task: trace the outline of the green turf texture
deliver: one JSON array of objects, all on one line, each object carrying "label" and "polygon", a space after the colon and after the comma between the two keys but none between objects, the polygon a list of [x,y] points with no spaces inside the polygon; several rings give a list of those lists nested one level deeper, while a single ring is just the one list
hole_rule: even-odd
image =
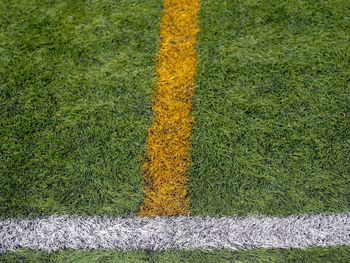
[{"label": "green turf texture", "polygon": [[190,173],[191,212],[195,215],[224,216],[259,214],[285,216],[295,214],[349,211],[350,203],[350,161],[350,88],[349,84],[350,66],[350,11],[347,0],[293,0],[289,1],[279,0],[240,0],[230,1],[202,0],[201,29],[199,45],[197,85],[194,100],[194,127],[191,154],[193,162]]},{"label": "green turf texture", "polygon": [[141,164],[145,149],[145,143],[152,116],[151,105],[155,82],[155,61],[159,39],[159,21],[161,6],[161,0],[109,0],[93,1],[71,0],[7,0],[0,3],[0,106],[1,110],[0,123],[1,130],[0,137],[0,217],[38,216],[43,214],[118,215],[128,215],[136,213],[143,198],[141,190]]},{"label": "green turf texture", "polygon": [[350,250],[346,247],[335,247],[331,248],[312,248],[304,250],[262,250],[240,251],[227,251],[223,250],[205,251],[181,251],[177,252],[173,251],[163,252],[128,252],[106,251],[82,251],[70,250],[51,253],[23,250],[15,253],[11,252],[0,255],[0,262],[10,262],[35,263],[43,262],[47,263],[54,262],[95,263],[99,262],[104,263],[111,262],[136,263],[141,262],[168,263],[179,262],[198,263],[206,262],[211,263],[265,263],[280,263],[284,262],[293,263],[322,263],[327,262],[348,263],[350,260]]},{"label": "green turf texture", "polygon": [[[350,100],[349,77],[349,11],[345,0],[325,1],[240,0],[232,1],[202,0],[198,82],[194,103],[195,122],[191,153],[193,162],[190,174],[192,214],[217,216],[254,214],[285,215],[310,212],[340,212],[349,210]],[[35,216],[45,214],[87,214],[130,215],[136,212],[142,200],[140,167],[151,117],[151,100],[155,85],[155,59],[159,39],[160,0],[72,1],[7,0],[0,3],[0,217]],[[350,247],[301,249],[299,250],[209,251],[148,252],[84,251],[62,251],[49,254],[36,251],[11,252],[0,255],[1,262],[350,262]]]}]

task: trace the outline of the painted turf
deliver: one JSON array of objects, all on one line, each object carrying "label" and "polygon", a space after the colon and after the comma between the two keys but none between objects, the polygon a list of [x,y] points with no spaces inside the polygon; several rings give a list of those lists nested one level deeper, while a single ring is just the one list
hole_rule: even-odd
[{"label": "painted turf", "polygon": [[[21,248],[38,249],[49,251],[71,248],[76,249],[101,249],[138,250],[193,249],[197,248],[218,249],[289,248],[304,248],[312,246],[327,246],[350,245],[350,213],[333,215],[293,216],[287,218],[261,217],[236,218],[182,217],[166,218],[162,217],[146,218],[77,217],[61,216],[32,219],[8,219],[0,220],[0,253]],[[144,167],[144,177],[146,198],[140,212],[140,216],[155,216],[184,215],[189,213],[189,204],[186,173],[190,162],[188,152],[192,121],[191,114],[191,98],[193,94],[196,61],[195,54],[196,36],[199,31],[197,17],[200,1],[164,0],[165,12],[161,28],[161,44],[157,70],[158,76],[157,94],[154,101],[155,121],[149,132],[147,157]]]},{"label": "painted turf", "polygon": [[192,126],[191,107],[191,99],[194,92],[196,65],[196,56],[195,47],[199,30],[198,20],[199,0],[164,0],[164,13],[161,23],[161,40],[157,66],[157,73],[158,77],[156,94],[153,105],[153,110],[155,115],[153,125],[149,131],[147,145],[147,156],[144,166],[144,184],[145,200],[140,210],[139,216],[170,216],[185,215],[189,214],[188,181],[186,175],[190,163],[189,150],[189,143]]},{"label": "painted turf", "polygon": [[142,249],[155,251],[169,249],[230,249],[234,250],[241,249],[266,248],[303,248],[315,246],[327,246],[350,245],[350,213],[343,214],[295,216],[283,218],[269,217],[225,218],[193,217],[177,217],[167,218],[163,217],[145,218],[75,217],[61,216],[32,219],[6,219],[0,221],[0,252],[15,250],[20,248],[37,249],[48,251],[53,251],[61,249],[103,249],[136,250]]}]

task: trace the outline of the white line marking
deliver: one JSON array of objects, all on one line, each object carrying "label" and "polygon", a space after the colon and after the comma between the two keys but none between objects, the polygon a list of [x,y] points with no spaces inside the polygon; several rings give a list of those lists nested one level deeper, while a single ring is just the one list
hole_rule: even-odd
[{"label": "white line marking", "polygon": [[313,246],[325,246],[350,245],[350,213],[342,214],[294,216],[284,218],[270,217],[222,218],[197,217],[147,218],[79,217],[60,216],[32,219],[0,219],[0,252],[25,248],[52,251],[69,248],[76,249],[91,249],[148,250],[183,249],[194,249],[198,248],[207,249],[233,249],[274,248],[303,248]]}]

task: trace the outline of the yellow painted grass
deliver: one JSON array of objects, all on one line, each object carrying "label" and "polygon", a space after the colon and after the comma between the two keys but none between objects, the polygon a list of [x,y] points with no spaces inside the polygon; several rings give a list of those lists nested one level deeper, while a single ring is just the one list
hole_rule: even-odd
[{"label": "yellow painted grass", "polygon": [[147,145],[147,156],[143,167],[144,173],[144,185],[145,199],[140,211],[139,216],[172,216],[189,214],[188,180],[186,176],[190,163],[189,150],[189,142],[192,124],[191,109],[191,99],[194,92],[196,67],[196,56],[195,47],[199,30],[198,15],[200,7],[199,0],[164,0],[164,14],[161,21],[161,42],[157,65],[157,89],[153,104],[153,110],[155,115],[153,124],[149,131]]}]

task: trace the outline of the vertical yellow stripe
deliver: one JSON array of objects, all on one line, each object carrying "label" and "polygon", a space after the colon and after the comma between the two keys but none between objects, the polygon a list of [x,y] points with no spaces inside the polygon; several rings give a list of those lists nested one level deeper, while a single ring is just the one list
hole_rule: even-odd
[{"label": "vertical yellow stripe", "polygon": [[189,213],[189,200],[187,187],[188,181],[186,175],[190,163],[189,150],[189,142],[192,124],[191,111],[191,99],[194,92],[196,65],[196,57],[195,46],[197,41],[196,37],[199,31],[198,16],[200,5],[198,0],[164,0],[164,14],[161,21],[161,42],[157,65],[157,91],[153,102],[154,122],[149,131],[147,145],[147,158],[144,164],[144,184],[145,200],[140,210],[139,216],[168,216],[185,215]]}]

